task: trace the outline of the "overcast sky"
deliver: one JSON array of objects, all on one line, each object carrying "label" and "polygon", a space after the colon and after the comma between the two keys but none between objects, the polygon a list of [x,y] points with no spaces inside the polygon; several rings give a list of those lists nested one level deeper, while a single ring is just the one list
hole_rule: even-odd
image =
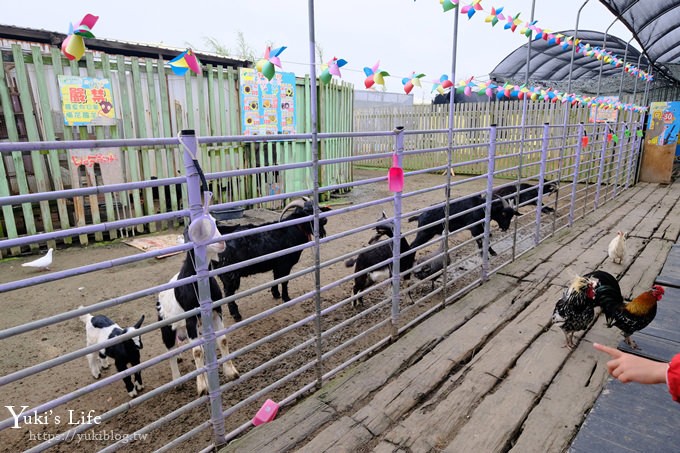
[{"label": "overcast sky", "polygon": [[[508,54],[526,42],[526,38],[503,28],[502,22],[493,27],[483,21],[492,6],[504,8],[504,13],[521,14],[520,18],[529,20],[531,13],[531,0],[482,0],[483,10],[470,19],[454,10],[444,14],[438,0],[316,0],[315,5],[316,41],[322,46],[325,61],[335,56],[349,62],[342,70],[344,80],[355,84],[355,88],[363,88],[363,67],[373,65],[379,58],[382,68],[393,76],[386,79],[386,91],[403,92],[401,80],[413,71],[426,74],[422,89],[416,87],[413,92],[417,99],[430,98],[431,81],[451,71],[453,26],[454,14],[459,14],[459,30],[456,80],[476,76],[483,78]],[[197,0],[189,1],[167,0],[133,0],[62,2],[51,0],[12,1],[12,8],[5,5],[0,16],[1,24],[64,32],[68,31],[69,22],[78,22],[85,13],[101,16],[93,31],[97,38],[161,44],[184,48],[189,41],[199,50],[206,50],[205,37],[213,38],[228,48],[236,48],[237,32],[242,32],[248,44],[261,56],[268,41],[288,47],[281,56],[284,70],[301,76],[309,72],[308,0]],[[535,18],[538,26],[555,31],[570,30],[575,27],[577,9],[584,3],[580,0],[536,0]],[[578,29],[604,31],[615,18],[596,0],[590,0],[583,10]],[[617,22],[609,32],[626,41],[631,37],[630,31]],[[472,0],[461,0],[462,6]]]}]

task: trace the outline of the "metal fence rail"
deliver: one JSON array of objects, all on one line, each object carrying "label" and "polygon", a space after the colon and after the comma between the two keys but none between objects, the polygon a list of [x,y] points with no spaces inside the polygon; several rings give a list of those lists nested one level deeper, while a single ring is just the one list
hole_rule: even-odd
[{"label": "metal fence rail", "polygon": [[[0,319],[0,345],[4,351],[56,329],[71,339],[69,349],[47,360],[36,358],[16,368],[0,368],[0,397],[29,414],[58,413],[122,391],[119,380],[140,370],[152,377],[158,365],[199,345],[205,349],[205,366],[171,382],[145,379],[147,390],[135,399],[114,403],[101,412],[97,421],[74,426],[48,425],[49,440],[22,443],[33,425],[30,419],[7,417],[0,421],[0,430],[11,435],[11,446],[38,452],[97,429],[115,426],[119,436],[99,446],[104,451],[114,451],[131,445],[163,451],[192,442],[192,448],[218,446],[249,429],[252,414],[267,396],[286,405],[400,335],[409,328],[477,286],[502,267],[578,219],[609,202],[634,183],[640,145],[637,134],[621,135],[617,143],[607,137],[610,130],[640,129],[638,120],[607,125],[526,125],[527,130],[542,132],[519,148],[514,126],[467,130],[482,138],[476,145],[487,149],[486,156],[463,162],[445,160],[427,168],[405,171],[405,190],[391,194],[385,191],[386,176],[373,174],[350,183],[320,185],[291,195],[321,198],[320,193],[358,193],[350,203],[333,205],[331,210],[323,213],[316,202],[313,215],[221,235],[219,239],[227,241],[311,222],[314,230],[309,242],[221,268],[208,269],[205,244],[192,242],[101,261],[93,248],[89,264],[24,278],[25,273],[0,283],[3,307],[43,284],[57,292],[62,283],[104,271],[123,270],[131,266],[150,266],[157,255],[194,250],[198,275],[168,284],[175,268],[142,288],[128,287],[111,272],[107,283],[116,286],[116,297],[83,300],[84,308],[58,308],[35,319]],[[182,315],[146,324],[140,330],[107,340],[104,347],[140,334],[153,346],[161,336],[154,331],[194,315],[203,318],[200,338],[171,351],[142,354],[142,363],[121,373],[111,372],[98,382],[55,388],[51,397],[35,400],[24,388],[44,381],[46,374],[69,366],[74,376],[86,376],[82,356],[102,349],[102,345],[82,348],[83,327],[73,328],[76,318],[89,312],[138,314],[153,312],[151,301],[161,291],[196,282],[201,306]],[[465,212],[483,209],[483,235],[471,239],[465,229],[450,232],[446,219],[443,235],[411,250],[400,250],[402,237],[410,244],[417,233],[426,229],[407,221],[437,206],[448,207],[446,191],[453,201],[478,192],[486,202]],[[189,216],[193,222],[203,215],[199,174],[191,156],[202,142],[230,146],[253,138],[234,136],[197,138],[189,133],[179,138],[135,140],[135,146],[185,146],[187,209],[113,222],[106,228],[126,228],[149,222]],[[303,259],[287,277],[242,281],[240,292],[211,302],[207,279],[294,252],[302,253]],[[514,204],[522,213],[507,232],[499,231],[490,213],[495,189],[525,181],[537,186],[538,198]],[[328,166],[384,161],[388,155],[382,152],[371,155],[340,157],[292,165],[274,165],[247,169],[248,174],[309,168],[314,176]],[[432,134],[432,131],[395,130],[373,134],[392,138],[394,151],[402,162],[430,153],[464,153],[469,145],[454,146],[448,150],[407,148],[405,137]],[[0,240],[0,249],[33,248],[65,236],[92,234],[96,226],[87,226]],[[32,202],[116,191],[121,188],[105,186],[0,198],[0,206],[16,206]],[[211,311],[234,300],[254,312],[218,331],[211,331]],[[357,272],[343,266],[346,259],[375,250],[389,243],[392,256]],[[354,279],[387,267],[392,276],[354,294],[349,287]],[[364,246],[374,227],[387,222],[395,226],[392,240]],[[0,154],[20,149],[31,152],[55,148],[53,143],[0,143]],[[292,296],[289,302],[268,302],[270,288],[285,281],[291,282]],[[61,148],[131,146],[127,141],[99,140],[91,142],[58,142]],[[233,359],[242,376],[236,381],[220,382],[219,365]],[[208,373],[208,395],[196,397],[192,382],[200,373]],[[412,275],[426,264],[445,259],[446,265],[420,280]],[[313,144],[323,139],[359,136],[345,133],[296,136]],[[232,347],[228,356],[216,357],[217,340],[226,335]],[[160,181],[125,183],[125,191],[159,186]],[[450,171],[461,167],[478,168],[478,175],[452,177]],[[140,414],[150,406],[165,412],[144,423]],[[400,258],[415,253],[417,263],[413,269],[400,268]],[[258,196],[258,202],[284,201],[286,194]],[[211,206],[211,210],[250,204],[247,200]],[[554,194],[542,192],[548,181],[560,184]],[[183,419],[180,435],[165,428]],[[169,393],[183,396],[177,404],[167,404]],[[205,174],[209,181],[225,176],[225,172]],[[590,143],[585,147],[580,139],[589,128]],[[148,444],[140,437],[152,433],[156,439]],[[388,214],[385,221],[374,215],[383,209]],[[361,296],[365,304],[352,308],[352,304]],[[321,237],[321,225],[326,221],[327,236]],[[465,213],[449,211],[447,219]],[[555,213],[542,213],[543,207],[553,208]],[[498,256],[490,256],[489,245],[497,251]],[[474,240],[482,239],[481,253]],[[504,155],[499,149],[513,149]],[[30,299],[25,304],[41,303]]]}]

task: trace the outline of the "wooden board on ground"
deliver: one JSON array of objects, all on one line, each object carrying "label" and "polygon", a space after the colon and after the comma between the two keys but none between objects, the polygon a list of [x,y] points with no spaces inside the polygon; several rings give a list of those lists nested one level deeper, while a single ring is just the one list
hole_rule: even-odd
[{"label": "wooden board on ground", "polygon": [[[145,252],[159,250],[184,243],[181,235],[173,234],[164,234],[166,235],[146,236],[123,240],[124,243]],[[163,258],[175,255],[182,252],[174,252],[156,257],[157,258]]]}]

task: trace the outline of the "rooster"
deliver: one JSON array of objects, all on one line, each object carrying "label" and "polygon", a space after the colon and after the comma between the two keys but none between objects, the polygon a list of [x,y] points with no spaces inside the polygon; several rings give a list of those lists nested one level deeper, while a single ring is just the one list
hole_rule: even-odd
[{"label": "rooster", "polygon": [[594,310],[594,306],[595,292],[594,287],[597,281],[596,279],[577,276],[573,280],[570,286],[564,291],[563,295],[556,304],[552,317],[552,322],[557,325],[563,330],[566,340],[566,346],[572,349],[576,346],[573,339],[575,331],[585,330],[593,320],[595,315]]},{"label": "rooster", "polygon": [[650,324],[656,316],[657,308],[657,303],[663,296],[665,292],[664,288],[658,285],[654,285],[650,290],[642,293],[626,304],[621,297],[620,301],[610,300],[601,304],[606,319],[607,327],[615,326],[621,330],[624,337],[624,341],[633,349],[639,349],[636,343],[631,339],[631,335],[635,332],[641,330]]}]

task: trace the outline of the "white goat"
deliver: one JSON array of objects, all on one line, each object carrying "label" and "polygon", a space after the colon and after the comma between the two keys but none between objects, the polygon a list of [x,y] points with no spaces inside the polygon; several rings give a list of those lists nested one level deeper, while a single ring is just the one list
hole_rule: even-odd
[{"label": "white goat", "polygon": [[[180,315],[188,311],[199,307],[197,283],[194,283],[160,292],[156,306],[159,320],[165,319]],[[160,328],[163,342],[169,351],[187,339],[195,340],[200,333],[200,317],[196,315]],[[180,272],[172,277],[170,283],[196,274],[194,250],[189,249]],[[225,249],[224,241],[218,241],[208,245],[206,249],[209,262],[217,260],[217,255]],[[213,310],[212,317],[212,325],[214,332],[224,329],[221,306]],[[230,359],[223,364],[223,370],[225,377],[229,380],[236,379],[240,375]],[[209,281],[212,301],[222,300],[222,292],[215,278],[210,277]],[[204,359],[202,346],[192,348],[192,352],[197,369],[204,367]],[[207,393],[208,389],[206,376],[203,372],[197,378],[197,390],[199,395]],[[179,379],[180,374],[176,355],[170,359],[170,364],[173,380]],[[223,357],[229,354],[228,343],[226,336],[221,336],[217,343]],[[214,237],[219,237],[220,233],[216,229]]]},{"label": "white goat", "polygon": [[[101,369],[109,367],[108,358],[113,358],[118,372],[126,370],[128,365],[134,366],[140,363],[140,350],[143,346],[140,336],[136,336],[100,350],[95,357],[95,352],[87,354],[88,364],[93,377],[99,379]],[[85,323],[86,331],[86,342],[87,346],[95,345],[140,328],[144,320],[144,314],[134,326],[123,329],[109,318],[103,315],[95,315],[87,314],[79,317]],[[134,384],[130,375],[123,378],[129,396],[134,397],[144,389],[140,370],[134,374]]]}]

